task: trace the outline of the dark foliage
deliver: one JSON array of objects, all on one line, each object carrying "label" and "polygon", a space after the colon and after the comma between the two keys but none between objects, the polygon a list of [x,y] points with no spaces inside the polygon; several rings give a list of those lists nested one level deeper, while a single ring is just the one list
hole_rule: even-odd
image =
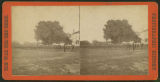
[{"label": "dark foliage", "polygon": [[86,41],[80,41],[80,46],[88,46],[92,44],[90,42],[85,40]]},{"label": "dark foliage", "polygon": [[111,39],[112,41],[112,43],[120,43],[124,41],[127,42],[132,41],[136,42],[140,42],[141,40],[136,33],[132,30],[132,26],[129,24],[127,20],[110,20],[106,23],[108,24],[105,24],[105,28],[103,29],[104,33],[104,37],[106,40]]},{"label": "dark foliage", "polygon": [[63,31],[63,27],[60,25],[58,21],[53,21],[55,22],[49,21],[40,21],[36,27],[35,31],[34,29],[35,33],[35,38],[37,41],[41,40],[42,44],[47,45],[49,45],[53,43],[61,43],[70,44],[71,42],[71,40],[70,40],[68,35]]}]

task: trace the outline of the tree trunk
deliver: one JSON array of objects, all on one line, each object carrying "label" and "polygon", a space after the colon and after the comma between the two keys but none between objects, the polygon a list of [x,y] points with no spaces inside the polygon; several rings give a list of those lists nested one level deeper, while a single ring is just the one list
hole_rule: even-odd
[{"label": "tree trunk", "polygon": [[64,53],[66,50],[65,44],[64,43]]},{"label": "tree trunk", "polygon": [[73,51],[74,47],[74,45],[72,45],[72,47],[71,51]]},{"label": "tree trunk", "polygon": [[135,49],[135,44],[133,42],[133,52]]}]

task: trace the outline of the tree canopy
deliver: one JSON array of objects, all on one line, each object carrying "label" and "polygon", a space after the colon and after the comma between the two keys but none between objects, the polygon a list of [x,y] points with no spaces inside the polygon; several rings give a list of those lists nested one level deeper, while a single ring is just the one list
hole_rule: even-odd
[{"label": "tree canopy", "polygon": [[141,37],[140,39],[137,34],[132,30],[132,26],[129,24],[127,20],[109,20],[108,20],[106,25],[105,23],[105,28],[103,29],[104,35],[104,39],[105,37],[106,41],[109,39],[113,40],[112,41],[112,43],[120,43],[124,41],[127,42],[132,41],[136,42],[140,42],[141,41]]},{"label": "tree canopy", "polygon": [[92,44],[88,41],[86,40],[85,40],[84,41],[80,41],[80,46],[88,46]]},{"label": "tree canopy", "polygon": [[61,43],[70,44],[71,42],[70,38],[69,38],[68,34],[63,31],[63,28],[58,21],[53,21],[55,22],[49,21],[40,21],[36,27],[36,29],[34,29],[35,34],[35,38],[37,41],[41,41],[43,43],[41,44],[48,45],[49,45],[53,43]]}]

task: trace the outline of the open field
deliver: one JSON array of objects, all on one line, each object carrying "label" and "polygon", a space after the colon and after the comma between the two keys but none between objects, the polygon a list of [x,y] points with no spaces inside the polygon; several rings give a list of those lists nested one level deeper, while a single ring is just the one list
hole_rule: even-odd
[{"label": "open field", "polygon": [[108,49],[102,48],[82,48],[80,52],[81,52],[81,74],[84,75],[144,75],[148,74],[148,52],[147,48],[145,49],[138,49],[133,51],[132,49],[119,48],[117,49],[112,49],[106,48]]},{"label": "open field", "polygon": [[80,67],[79,54],[77,50],[73,50],[72,53],[69,49],[67,52],[63,52],[63,49],[48,49],[30,48],[32,49],[28,48],[21,49],[19,48],[13,48],[12,61],[13,66],[12,67],[13,75],[79,75],[80,71],[79,69]]},{"label": "open field", "polygon": [[148,52],[147,48],[143,49],[131,50],[132,49],[118,48],[117,49],[111,48],[113,49],[107,48],[77,48],[72,51],[68,49],[66,52],[63,52],[63,49],[57,49],[51,48],[47,49],[43,48],[13,48],[12,55],[12,70],[13,75],[144,75],[148,74]]}]

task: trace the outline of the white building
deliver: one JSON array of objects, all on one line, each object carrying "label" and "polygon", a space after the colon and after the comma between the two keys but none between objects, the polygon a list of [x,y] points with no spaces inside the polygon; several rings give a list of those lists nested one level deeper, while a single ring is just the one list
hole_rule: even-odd
[{"label": "white building", "polygon": [[73,30],[73,32],[70,37],[70,38],[72,41],[72,45],[76,46],[80,46],[80,31],[76,31],[75,33]]}]

